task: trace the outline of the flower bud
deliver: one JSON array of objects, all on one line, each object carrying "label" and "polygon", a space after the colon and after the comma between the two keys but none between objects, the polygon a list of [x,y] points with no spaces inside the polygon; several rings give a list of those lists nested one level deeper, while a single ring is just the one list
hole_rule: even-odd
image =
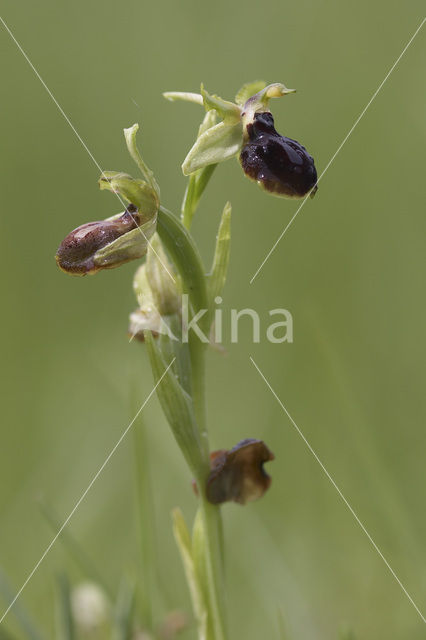
[{"label": "flower bud", "polygon": [[174,337],[171,333],[167,323],[162,317],[180,312],[180,301],[175,284],[168,273],[163,274],[162,271],[166,266],[172,271],[158,237],[154,236],[152,245],[149,250],[146,263],[140,266],[136,271],[133,282],[133,286],[138,302],[139,308],[130,314],[128,332],[131,337],[143,342],[145,339],[144,332],[149,329],[155,338],[160,334],[165,334]]},{"label": "flower bud", "polygon": [[71,607],[73,617],[80,631],[86,634],[91,634],[101,627],[107,622],[109,615],[109,607],[107,599],[103,591],[95,584],[87,582],[81,584],[72,591],[71,598]]},{"label": "flower bud", "polygon": [[132,312],[129,317],[129,324],[128,333],[130,340],[135,339],[141,342],[145,342],[145,331],[151,331],[154,338],[158,337],[161,331],[162,325],[162,321],[161,317],[155,309],[151,308],[150,310],[146,309],[138,309]]},{"label": "flower bud", "polygon": [[147,253],[146,264],[146,274],[152,294],[155,305],[160,315],[171,315],[179,312],[181,308],[181,301],[173,274],[173,269],[169,261],[158,234],[154,234]]},{"label": "flower bud", "polygon": [[129,327],[128,332],[131,337],[143,342],[145,340],[144,333],[145,330],[151,330],[155,338],[159,335],[161,327],[161,317],[159,312],[155,305],[153,295],[147,277],[146,268],[146,264],[142,264],[136,271],[133,282],[133,286],[138,302],[139,308],[131,313],[129,317]]},{"label": "flower bud", "polygon": [[160,628],[159,633],[159,637],[163,640],[173,640],[183,631],[188,627],[188,620],[186,615],[182,612],[178,610],[176,610],[168,613],[163,623]]},{"label": "flower bud", "polygon": [[60,245],[56,254],[56,260],[60,269],[72,275],[82,276],[95,273],[101,269],[117,267],[133,259],[142,257],[147,251],[149,239],[155,231],[155,218],[141,226],[141,216],[138,209],[131,203],[124,213],[112,217],[105,220],[83,224],[67,235]]},{"label": "flower bud", "polygon": [[262,441],[254,439],[245,439],[229,451],[223,450],[212,452],[211,457],[211,471],[207,481],[206,494],[209,501],[215,504],[219,504],[228,501],[232,501],[242,504],[259,499],[271,485],[271,477],[264,471],[263,464],[274,459],[274,455]]},{"label": "flower bud", "polygon": [[255,111],[252,115],[252,119],[245,123],[246,141],[240,153],[240,161],[245,174],[251,179],[255,181],[265,190],[273,194],[289,198],[301,198],[310,193],[312,198],[317,189],[317,174],[313,159],[302,145],[296,141],[282,136],[275,130],[273,115],[268,111]]}]

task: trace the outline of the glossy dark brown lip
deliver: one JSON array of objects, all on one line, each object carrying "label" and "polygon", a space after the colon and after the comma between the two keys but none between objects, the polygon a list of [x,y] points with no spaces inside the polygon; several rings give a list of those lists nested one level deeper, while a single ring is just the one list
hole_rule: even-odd
[{"label": "glossy dark brown lip", "polygon": [[274,194],[288,197],[301,198],[311,192],[311,196],[316,192],[317,174],[313,158],[300,143],[293,139],[282,136],[275,130],[273,117],[270,112],[255,113],[253,121],[247,125],[246,130],[248,139],[240,154],[240,162],[246,175],[257,182],[266,190]]},{"label": "glossy dark brown lip", "polygon": [[140,215],[135,205],[129,205],[124,213],[116,219],[91,222],[82,225],[70,232],[61,243],[56,254],[56,260],[60,269],[74,275],[85,275],[89,273],[94,273],[100,269],[94,263],[94,257],[97,251],[103,248],[126,233],[138,227],[140,223]]}]

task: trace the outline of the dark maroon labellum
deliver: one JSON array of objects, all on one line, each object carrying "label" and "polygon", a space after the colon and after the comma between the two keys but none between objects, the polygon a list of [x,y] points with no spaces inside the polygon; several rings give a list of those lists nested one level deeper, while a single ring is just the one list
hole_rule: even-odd
[{"label": "dark maroon labellum", "polygon": [[247,125],[248,142],[243,146],[240,156],[241,165],[247,176],[256,181],[266,190],[275,194],[293,198],[300,198],[306,196],[310,191],[312,198],[316,191],[317,175],[313,159],[302,145],[296,141],[282,136],[275,130],[273,115],[269,112],[255,113],[253,122]]},{"label": "dark maroon labellum", "polygon": [[254,439],[244,439],[229,451],[223,450],[212,452],[211,457],[211,471],[207,481],[206,494],[209,501],[215,504],[219,504],[228,501],[233,501],[241,504],[261,498],[271,483],[271,477],[264,471],[263,464],[274,459],[274,455],[262,441]]},{"label": "dark maroon labellum", "polygon": [[60,245],[56,254],[57,265],[64,271],[74,275],[84,275],[98,271],[101,267],[95,265],[94,260],[96,252],[125,234],[139,226],[140,218],[137,208],[130,203],[125,212],[119,217],[113,220],[106,220],[87,223],[80,226],[67,235]]}]

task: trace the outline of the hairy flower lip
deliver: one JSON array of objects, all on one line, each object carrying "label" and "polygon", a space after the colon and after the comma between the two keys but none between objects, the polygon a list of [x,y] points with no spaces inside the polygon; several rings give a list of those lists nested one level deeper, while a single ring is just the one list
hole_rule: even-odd
[{"label": "hairy flower lip", "polygon": [[302,198],[310,193],[312,198],[317,189],[317,174],[313,158],[299,142],[281,135],[275,130],[273,116],[269,111],[255,113],[252,122],[247,123],[245,129],[246,142],[243,147],[240,154],[240,160],[244,173],[268,192],[290,198]]},{"label": "hairy flower lip", "polygon": [[140,223],[140,215],[137,209],[133,204],[129,204],[125,212],[120,216],[105,220],[86,223],[78,227],[69,233],[60,244],[56,254],[56,261],[60,269],[69,274],[82,276],[95,273],[103,268],[111,268],[116,265],[96,265],[95,260],[96,253],[120,237],[138,227]]}]

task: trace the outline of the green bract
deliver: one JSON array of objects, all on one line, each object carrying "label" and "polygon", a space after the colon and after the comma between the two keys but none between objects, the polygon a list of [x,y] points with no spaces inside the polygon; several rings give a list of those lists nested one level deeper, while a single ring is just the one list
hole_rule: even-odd
[{"label": "green bract", "polygon": [[150,247],[147,254],[146,263],[146,275],[152,292],[155,305],[161,315],[170,315],[180,312],[181,303],[176,281],[172,274],[173,270],[168,260],[166,253],[163,248],[160,238],[155,234],[152,239]]}]

